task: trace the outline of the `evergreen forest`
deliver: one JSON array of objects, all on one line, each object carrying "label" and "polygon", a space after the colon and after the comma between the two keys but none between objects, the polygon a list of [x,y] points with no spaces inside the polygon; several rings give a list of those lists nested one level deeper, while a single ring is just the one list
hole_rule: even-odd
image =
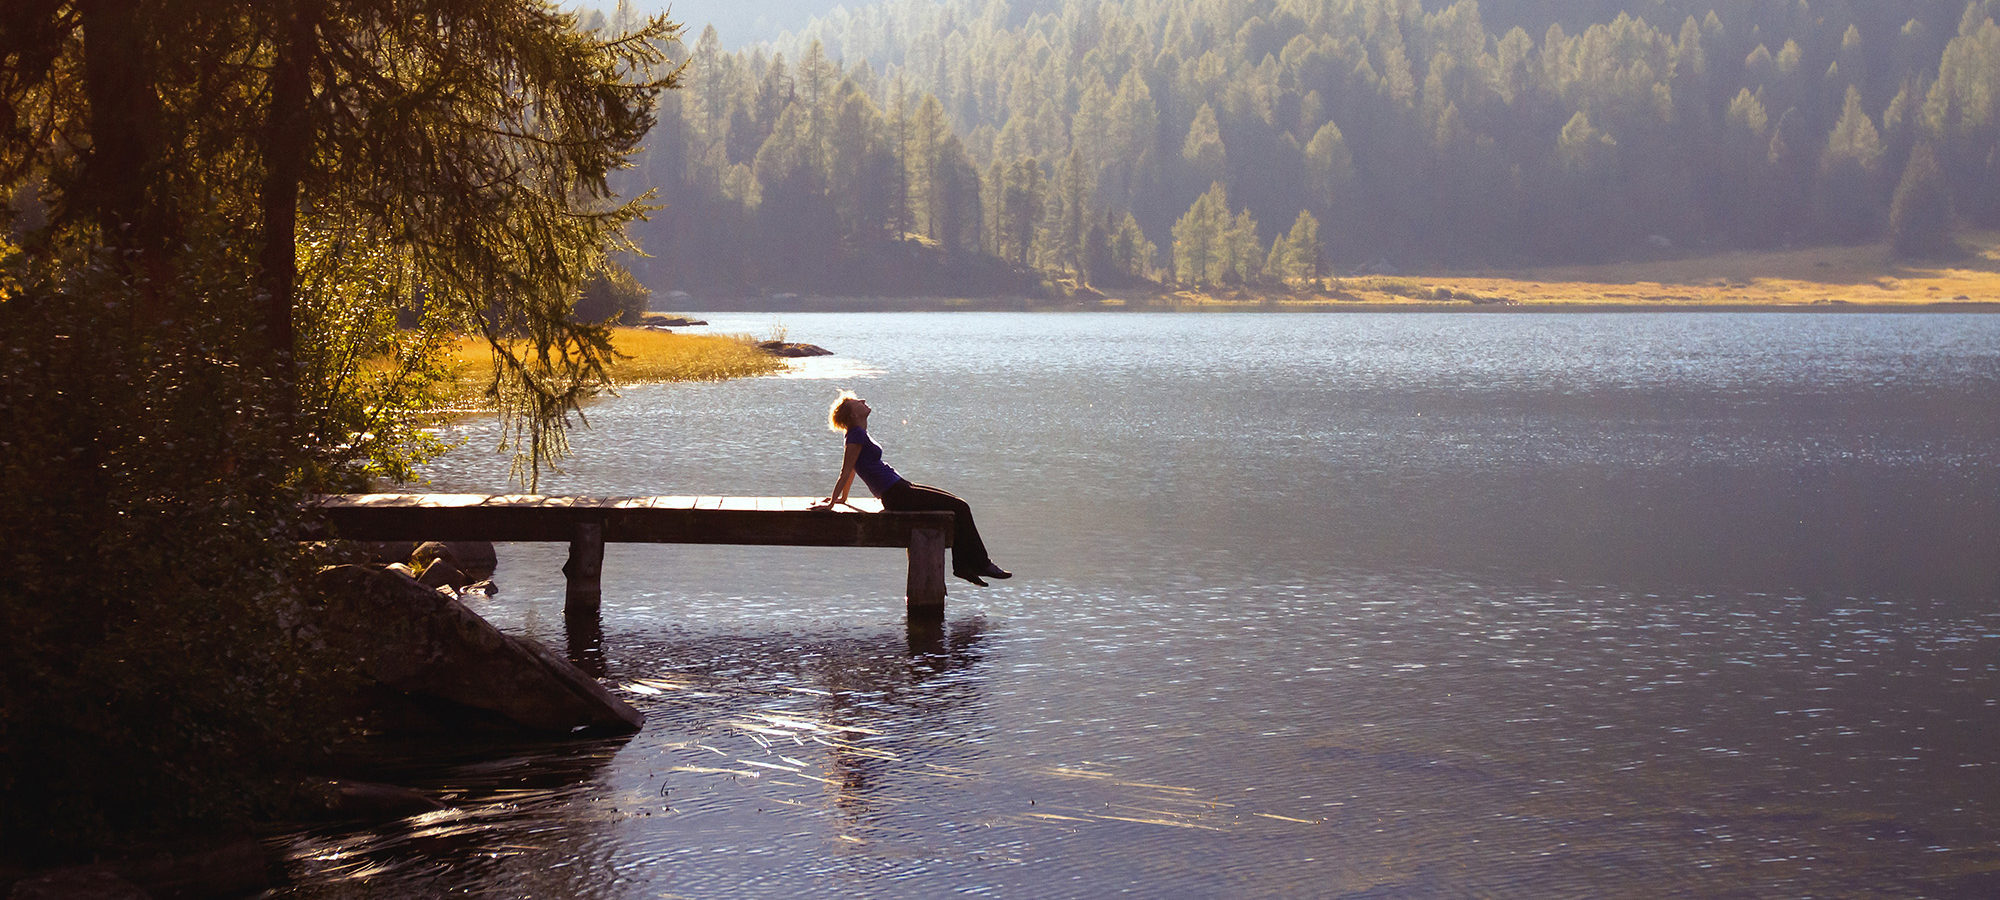
[{"label": "evergreen forest", "polygon": [[970,293],[1131,284],[1279,286],[1355,271],[1601,261],[1725,249],[1862,244],[1893,237],[1898,253],[1929,257],[1952,252],[1951,227],[2000,225],[2000,0],[1870,3],[1857,0],[1460,0],[896,0],[828,15],[778,43],[727,53],[713,27],[670,48],[685,88],[661,96],[657,126],[622,187],[654,191],[663,207],[632,231],[647,255],[630,265],[652,289],[697,292]]}]

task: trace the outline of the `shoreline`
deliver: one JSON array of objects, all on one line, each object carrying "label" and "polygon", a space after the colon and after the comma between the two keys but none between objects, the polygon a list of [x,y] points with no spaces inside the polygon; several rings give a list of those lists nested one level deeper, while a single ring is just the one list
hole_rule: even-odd
[{"label": "shoreline", "polygon": [[1217,313],[1240,314],[1298,313],[1332,314],[1381,313],[1522,314],[1571,313],[1611,314],[1621,313],[1944,314],[2000,314],[2000,301],[1779,303],[1595,302],[1523,302],[1478,304],[1434,301],[1273,301],[1176,303],[1132,301],[1084,302],[1027,298],[934,298],[844,297],[773,302],[765,298],[691,298],[672,310],[738,314],[765,313],[1027,312],[1034,313]]},{"label": "shoreline", "polygon": [[774,290],[696,294],[671,290],[655,297],[655,303],[721,312],[1006,311],[1329,312],[1885,312],[1964,313],[2000,312],[2000,231],[1965,233],[1957,258],[1932,262],[1895,261],[1885,244],[1726,252],[1587,265],[1360,273],[1315,279],[1302,286],[1187,289],[1149,282],[1120,287],[1084,286],[1071,279],[1044,285],[1044,294],[971,297],[804,294]]}]

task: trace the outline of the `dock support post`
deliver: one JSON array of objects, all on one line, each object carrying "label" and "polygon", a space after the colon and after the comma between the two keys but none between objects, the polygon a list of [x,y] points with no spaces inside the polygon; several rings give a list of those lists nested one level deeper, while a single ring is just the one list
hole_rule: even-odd
[{"label": "dock support post", "polygon": [[913,618],[942,618],[946,593],[945,576],[947,533],[942,527],[919,527],[912,530],[908,549],[907,612]]},{"label": "dock support post", "polygon": [[566,579],[565,610],[567,614],[597,614],[601,605],[601,575],[604,552],[603,523],[595,521],[585,521],[576,523],[570,546],[569,558],[563,568]]}]

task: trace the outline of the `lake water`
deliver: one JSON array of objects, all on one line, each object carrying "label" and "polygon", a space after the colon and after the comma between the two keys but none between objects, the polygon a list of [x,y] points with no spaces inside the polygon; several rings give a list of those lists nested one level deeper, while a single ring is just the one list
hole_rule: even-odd
[{"label": "lake water", "polygon": [[[287,840],[298,896],[689,897],[798,896],[1553,897],[1994,896],[2000,880],[2000,316],[1823,314],[937,314],[718,315],[713,330],[765,335],[775,326],[836,351],[777,378],[638,388],[594,405],[549,493],[815,495],[830,489],[842,447],[823,419],[837,388],[857,389],[877,410],[871,431],[903,474],[969,498],[996,559],[1018,576],[982,590],[953,580],[943,629],[905,627],[902,551],[613,545],[606,554],[602,622],[563,622],[560,546],[503,545],[497,597],[475,605],[502,627],[568,650],[649,716],[630,740],[491,747],[382,773],[440,794],[459,809],[385,828],[316,830]],[[435,490],[506,490],[490,422],[463,425],[470,444],[432,467]]]}]

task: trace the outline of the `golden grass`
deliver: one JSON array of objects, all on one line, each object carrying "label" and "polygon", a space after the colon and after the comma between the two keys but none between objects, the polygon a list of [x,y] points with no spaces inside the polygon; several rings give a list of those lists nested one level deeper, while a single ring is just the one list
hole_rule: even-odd
[{"label": "golden grass", "polygon": [[1329,289],[1287,294],[1178,292],[1161,299],[1174,305],[1214,308],[1480,308],[1507,305],[1554,309],[1619,308],[1817,308],[1851,306],[1889,309],[1937,304],[1986,305],[2000,311],[2000,232],[1975,232],[1960,235],[1967,254],[1953,261],[1932,264],[1896,263],[1885,244],[1762,252],[1734,252],[1691,258],[1507,271],[1438,272],[1333,279]]},{"label": "golden grass", "polygon": [[[744,336],[683,334],[636,328],[614,328],[613,346],[620,355],[609,368],[614,387],[650,383],[721,380],[767,374],[784,369],[784,361],[758,348],[753,339]],[[489,407],[490,403],[483,395],[492,375],[492,352],[483,338],[466,337],[447,350],[444,366],[455,387],[448,391],[443,405],[457,409]]]}]

